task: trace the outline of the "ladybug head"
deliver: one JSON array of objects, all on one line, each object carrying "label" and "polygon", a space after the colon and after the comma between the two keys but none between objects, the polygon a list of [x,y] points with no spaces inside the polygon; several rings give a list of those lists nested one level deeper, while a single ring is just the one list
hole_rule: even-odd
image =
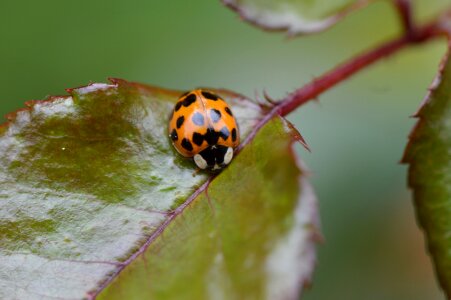
[{"label": "ladybug head", "polygon": [[194,160],[197,166],[201,169],[208,169],[212,171],[218,171],[225,167],[225,166],[229,164],[233,157],[233,149],[234,148],[220,145],[214,145],[208,147],[200,152],[194,156]]}]

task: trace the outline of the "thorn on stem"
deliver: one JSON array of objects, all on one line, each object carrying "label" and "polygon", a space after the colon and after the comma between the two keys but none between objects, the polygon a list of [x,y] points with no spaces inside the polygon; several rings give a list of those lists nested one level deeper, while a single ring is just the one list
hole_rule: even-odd
[{"label": "thorn on stem", "polygon": [[273,106],[277,104],[277,101],[270,97],[268,93],[267,93],[265,89],[263,92],[264,99],[268,102]]}]

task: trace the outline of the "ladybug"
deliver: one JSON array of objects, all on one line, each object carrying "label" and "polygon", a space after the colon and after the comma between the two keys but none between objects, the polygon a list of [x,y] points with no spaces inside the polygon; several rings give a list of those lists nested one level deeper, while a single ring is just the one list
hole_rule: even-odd
[{"label": "ladybug", "polygon": [[184,157],[192,157],[197,166],[201,169],[208,169],[212,171],[216,171],[222,169],[232,161],[234,149],[239,145],[239,135],[237,123],[229,106],[221,97],[209,91],[201,89],[196,89],[183,94],[179,99],[174,108],[169,123],[169,136],[176,150]]}]

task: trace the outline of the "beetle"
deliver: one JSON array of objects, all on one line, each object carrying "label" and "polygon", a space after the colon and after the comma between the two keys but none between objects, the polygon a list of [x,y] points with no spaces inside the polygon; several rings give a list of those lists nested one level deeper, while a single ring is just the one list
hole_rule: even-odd
[{"label": "beetle", "polygon": [[238,146],[240,141],[238,128],[236,120],[228,104],[218,95],[210,91],[202,89],[196,89],[185,93],[181,96],[175,105],[169,123],[169,136],[175,149],[184,157],[192,158],[199,168],[214,171],[220,170],[230,163],[233,157],[234,149]]}]

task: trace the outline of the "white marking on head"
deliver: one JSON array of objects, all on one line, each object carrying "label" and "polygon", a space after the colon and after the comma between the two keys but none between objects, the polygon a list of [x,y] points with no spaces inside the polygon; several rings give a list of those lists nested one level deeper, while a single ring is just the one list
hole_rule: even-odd
[{"label": "white marking on head", "polygon": [[202,169],[206,169],[208,165],[207,164],[207,163],[203,157],[199,154],[196,154],[194,157],[194,161],[199,168]]},{"label": "white marking on head", "polygon": [[217,164],[216,163],[212,169],[213,170],[218,170],[222,168]]},{"label": "white marking on head", "polygon": [[224,159],[224,164],[228,165],[232,159],[233,157],[233,149],[232,147],[228,147],[228,148],[225,154]]}]

